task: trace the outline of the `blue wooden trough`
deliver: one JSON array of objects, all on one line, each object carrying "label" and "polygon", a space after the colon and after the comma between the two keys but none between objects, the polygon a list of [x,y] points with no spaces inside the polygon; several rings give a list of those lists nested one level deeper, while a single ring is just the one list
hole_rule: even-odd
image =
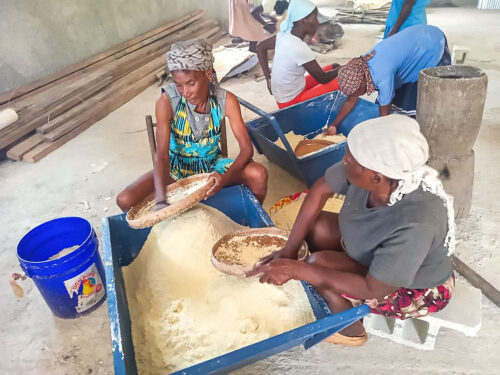
[{"label": "blue wooden trough", "polygon": [[[103,240],[106,283],[115,375],[137,375],[137,369],[132,338],[131,323],[122,271],[122,267],[129,265],[139,253],[151,229],[133,229],[128,226],[124,214],[104,218],[103,223]],[[369,313],[368,306],[362,305],[338,314],[333,314],[325,302],[308,283],[302,283],[317,320],[309,324],[195,365],[177,372],[175,374],[223,374],[299,345],[303,345],[307,349],[332,334],[353,323]],[[248,188],[241,186],[233,186],[222,190],[214,196],[202,202],[219,210],[240,224],[252,227],[264,227],[274,225],[269,217]]]},{"label": "blue wooden trough", "polygon": [[[267,113],[242,99],[238,98],[241,104],[260,116],[246,123],[253,143],[259,153],[264,155],[285,170],[311,187],[317,179],[323,176],[327,168],[341,160],[345,152],[347,142],[342,142],[301,158],[297,157],[286,138],[285,134],[291,131],[298,135],[306,135],[310,139],[322,132],[324,127],[334,120],[347,97],[338,90],[271,113]],[[352,128],[359,123],[379,116],[379,106],[364,99],[359,99],[354,109],[339,126],[338,133],[342,133],[347,136]],[[279,147],[274,143],[279,137],[285,146],[286,150]]]}]

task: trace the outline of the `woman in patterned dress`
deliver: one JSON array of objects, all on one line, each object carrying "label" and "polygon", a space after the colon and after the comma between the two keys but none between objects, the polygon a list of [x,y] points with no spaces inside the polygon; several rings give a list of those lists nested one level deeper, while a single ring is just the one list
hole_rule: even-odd
[{"label": "woman in patterned dress", "polygon": [[[166,208],[165,186],[179,179],[200,173],[210,173],[216,183],[206,196],[211,196],[225,186],[240,184],[247,185],[262,203],[267,193],[267,170],[260,164],[252,161],[254,150],[241,114],[239,103],[234,95],[213,84],[213,58],[211,45],[202,40],[191,41],[175,43],[167,55],[167,65],[172,75],[173,82],[162,88],[162,94],[156,104],[157,134],[157,151],[153,170],[145,174],[122,191],[117,197],[117,204],[124,212],[155,191],[156,209]],[[220,122],[227,114],[233,133],[239,146],[239,153],[235,159],[223,158],[219,142],[220,136]]]}]

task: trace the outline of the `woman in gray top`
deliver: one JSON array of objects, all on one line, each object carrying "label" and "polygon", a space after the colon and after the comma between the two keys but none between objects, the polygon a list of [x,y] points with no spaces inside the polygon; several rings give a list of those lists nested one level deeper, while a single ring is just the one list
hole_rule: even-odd
[{"label": "woman in gray top", "polygon": [[[352,303],[366,302],[373,312],[402,319],[422,316],[443,309],[450,299],[454,286],[454,279],[450,255],[455,246],[453,200],[445,192],[436,171],[426,165],[428,158],[428,145],[415,120],[402,115],[391,115],[369,120],[357,125],[348,136],[348,148],[343,161],[330,167],[323,178],[316,182],[306,197],[285,247],[262,260],[248,276],[261,274],[260,281],[280,285],[291,279],[307,281],[315,287],[336,313],[352,307]],[[330,342],[354,346],[363,345],[367,338],[362,323],[358,322],[326,339]],[[335,192],[345,194],[345,200],[339,215],[321,211],[326,201]],[[313,253],[305,263],[296,261],[298,246],[305,238]]]}]

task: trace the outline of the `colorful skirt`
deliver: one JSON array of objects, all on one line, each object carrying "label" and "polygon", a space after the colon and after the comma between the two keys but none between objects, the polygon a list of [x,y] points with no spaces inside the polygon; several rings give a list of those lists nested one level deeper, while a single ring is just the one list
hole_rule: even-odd
[{"label": "colorful skirt", "polygon": [[412,289],[400,288],[386,297],[381,302],[376,299],[362,300],[346,295],[342,296],[347,299],[355,306],[365,303],[369,306],[372,313],[403,320],[409,318],[415,318],[422,317],[441,310],[447,305],[452,296],[455,285],[455,278],[453,274],[445,283],[434,288],[418,289]]}]

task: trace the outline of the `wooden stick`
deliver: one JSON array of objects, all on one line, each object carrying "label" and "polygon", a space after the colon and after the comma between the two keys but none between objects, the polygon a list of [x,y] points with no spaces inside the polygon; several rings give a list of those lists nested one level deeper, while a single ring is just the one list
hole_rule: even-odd
[{"label": "wooden stick", "polygon": [[455,255],[451,255],[452,260],[455,270],[460,274],[467,280],[475,287],[480,289],[485,296],[498,306],[500,307],[500,291],[497,289],[482,277],[473,270],[456,256]]},{"label": "wooden stick", "polygon": [[159,33],[174,28],[180,24],[185,25],[185,22],[191,23],[199,19],[205,13],[200,10],[196,10],[169,23],[137,37],[122,43],[104,52],[95,55],[77,63],[71,65],[55,73],[34,82],[22,86],[16,89],[0,95],[0,105],[22,96],[34,90],[75,72],[87,67],[101,60],[119,52],[127,48]]}]

